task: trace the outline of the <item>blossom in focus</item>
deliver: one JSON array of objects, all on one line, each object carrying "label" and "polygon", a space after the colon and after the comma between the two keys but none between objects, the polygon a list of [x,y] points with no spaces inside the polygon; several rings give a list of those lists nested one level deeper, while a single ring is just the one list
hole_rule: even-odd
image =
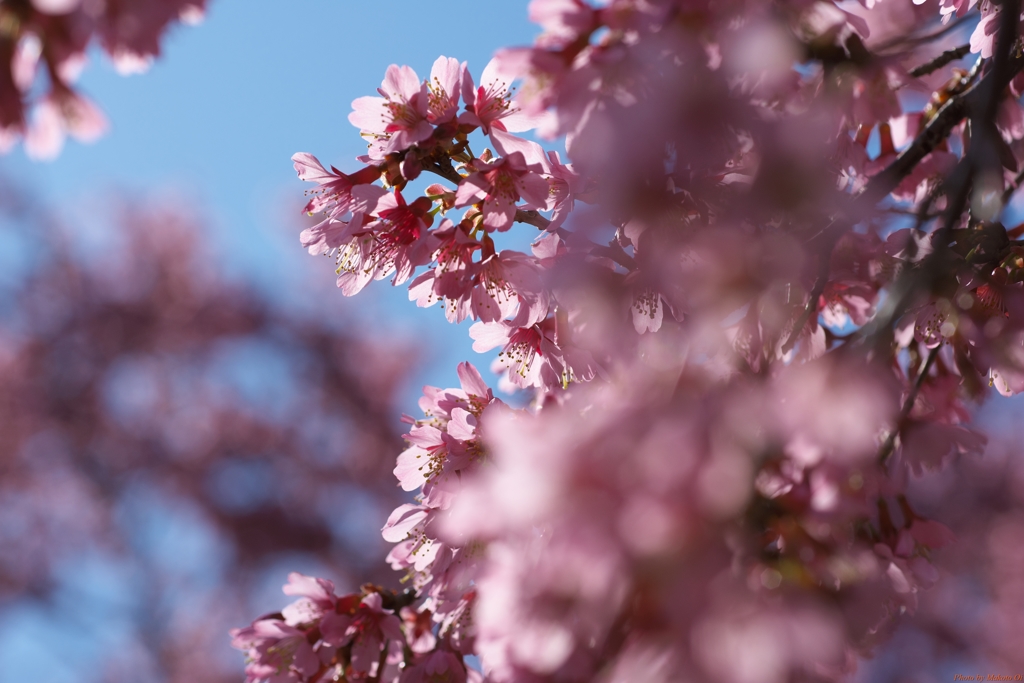
[{"label": "blossom in focus", "polygon": [[427,86],[428,90],[428,120],[435,125],[445,123],[455,117],[458,109],[459,99],[461,92],[461,83],[465,70],[465,63],[461,64],[456,59],[440,56],[434,63]]},{"label": "blossom in focus", "polygon": [[400,683],[432,683],[442,681],[446,683],[465,683],[467,679],[466,669],[460,658],[450,651],[439,649],[418,657],[412,665],[403,670]]},{"label": "blossom in focus", "polygon": [[337,597],[334,592],[334,583],[328,580],[303,575],[293,571],[288,577],[288,583],[282,588],[285,595],[300,596],[300,599],[284,608],[282,614],[286,623],[292,626],[297,626],[318,620],[335,609],[337,602]]},{"label": "blossom in focus", "polygon": [[320,668],[320,660],[307,640],[304,632],[278,620],[266,619],[254,622],[252,626],[231,631],[233,647],[246,651],[250,660],[246,667],[246,683],[259,683],[266,680],[275,683],[296,683],[307,680]]},{"label": "blossom in focus", "polygon": [[317,184],[316,188],[305,192],[310,198],[303,210],[309,214],[324,212],[331,216],[340,216],[350,211],[353,203],[352,190],[357,185],[369,183],[379,178],[379,170],[375,167],[366,167],[361,171],[351,175],[345,174],[333,167],[328,171],[316,157],[307,153],[297,153],[291,158],[299,179]]},{"label": "blossom in focus", "polygon": [[462,85],[462,96],[466,106],[466,111],[458,117],[461,123],[480,127],[485,134],[491,134],[492,127],[511,132],[519,132],[531,129],[535,126],[535,119],[523,113],[511,99],[511,78],[502,72],[500,60],[492,59],[485,67],[481,76],[480,85],[476,85],[468,72],[464,74]]},{"label": "blossom in focus", "polygon": [[517,201],[525,198],[528,208],[545,208],[548,203],[548,184],[539,174],[542,169],[538,163],[529,163],[521,152],[516,151],[505,157],[489,161],[478,160],[473,162],[471,174],[462,181],[456,194],[455,207],[461,207],[481,202],[482,223],[487,230],[506,231],[512,227],[517,209]]},{"label": "blossom in focus", "polygon": [[359,674],[373,676],[377,671],[379,656],[386,640],[393,642],[402,642],[404,638],[401,629],[401,623],[397,616],[382,607],[382,599],[379,593],[373,593],[365,597],[346,624],[336,626],[324,635],[325,641],[337,646],[352,644],[351,666]]},{"label": "blossom in focus", "polygon": [[337,255],[338,286],[347,297],[356,294],[372,280],[379,280],[394,274],[393,284],[401,284],[411,277],[415,268],[428,262],[432,249],[433,235],[427,230],[433,218],[427,212],[431,202],[425,198],[419,198],[408,205],[400,191],[382,192],[374,186],[359,186],[353,194],[373,207],[369,211],[369,215],[355,214],[343,233],[335,239],[339,244]]},{"label": "blossom in focus", "polygon": [[430,91],[426,83],[421,83],[415,72],[407,66],[390,65],[387,70],[379,92],[381,97],[366,96],[358,98],[352,103],[353,112],[349,114],[349,120],[370,141],[368,158],[375,160],[383,159],[386,154],[407,149],[413,145],[430,137],[433,132],[433,127],[428,119],[430,104]]}]

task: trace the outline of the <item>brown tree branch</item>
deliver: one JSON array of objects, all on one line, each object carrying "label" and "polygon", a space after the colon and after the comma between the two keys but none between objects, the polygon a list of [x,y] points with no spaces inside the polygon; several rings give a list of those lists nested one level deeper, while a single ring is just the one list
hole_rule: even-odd
[{"label": "brown tree branch", "polygon": [[929,153],[948,137],[952,130],[973,112],[984,112],[988,110],[993,93],[1001,93],[1013,78],[1024,69],[1024,54],[1008,48],[1006,52],[1006,61],[1000,64],[994,60],[994,66],[984,76],[962,92],[950,98],[923,130],[917,136],[908,148],[883,170],[872,178],[857,199],[859,203],[873,205],[893,191]]},{"label": "brown tree branch", "polygon": [[428,166],[424,166],[424,170],[431,172],[457,185],[464,179],[449,162],[447,166],[436,162]]},{"label": "brown tree branch", "polygon": [[961,59],[970,52],[970,43],[945,51],[933,59],[911,70],[909,74],[913,77],[917,78],[931,73],[951,62]]},{"label": "brown tree branch", "polygon": [[514,221],[532,225],[541,230],[546,230],[550,224],[550,221],[535,210],[529,210],[517,209]]},{"label": "brown tree branch", "polygon": [[887,437],[879,452],[878,461],[880,465],[885,465],[895,448],[895,441],[900,432],[905,428],[911,412],[925,380],[937,357],[941,344],[931,349],[905,401],[893,430]]},{"label": "brown tree branch", "polygon": [[788,338],[781,348],[783,354],[789,353],[795,345],[804,328],[818,309],[818,302],[825,289],[830,271],[831,254],[834,244],[830,244],[827,249],[823,249],[820,256],[821,260],[819,272],[809,296],[808,300],[793,327]]},{"label": "brown tree branch", "polygon": [[989,71],[969,88],[951,99],[905,152],[887,168],[872,179],[857,201],[876,201],[887,195],[957,124],[969,115],[975,136],[969,151],[942,185],[947,201],[945,219],[932,238],[933,250],[917,269],[907,269],[892,286],[882,308],[867,326],[858,331],[861,339],[867,340],[869,350],[882,346],[891,339],[893,324],[910,306],[916,293],[924,291],[930,292],[944,273],[948,249],[953,230],[967,205],[974,179],[977,173],[999,163],[991,137],[1000,135],[995,128],[995,115],[1000,97],[1011,79],[1024,68],[1024,59],[1017,36],[1021,0],[1005,0],[994,54]]}]

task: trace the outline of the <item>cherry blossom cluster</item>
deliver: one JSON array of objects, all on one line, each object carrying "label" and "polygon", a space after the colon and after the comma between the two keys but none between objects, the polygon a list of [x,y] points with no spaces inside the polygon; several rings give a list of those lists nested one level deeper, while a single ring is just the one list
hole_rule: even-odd
[{"label": "cherry blossom cluster", "polygon": [[233,646],[248,652],[247,681],[272,681],[276,683],[323,680],[356,680],[398,681],[421,683],[438,679],[462,683],[480,677],[468,674],[461,660],[431,633],[428,611],[426,621],[403,605],[404,597],[367,584],[360,593],[337,596],[332,581],[292,573],[283,589],[285,594],[299,597],[280,613],[264,616],[248,627],[232,630]]},{"label": "cherry blossom cluster", "polygon": [[[983,453],[987,437],[968,426],[972,407],[994,389],[1007,396],[1024,390],[1024,226],[1005,227],[1000,218],[1024,176],[1024,84],[1019,1],[831,1],[532,0],[528,13],[543,30],[533,46],[500,50],[475,81],[466,63],[440,56],[425,80],[407,66],[389,66],[377,97],[359,97],[349,118],[369,144],[350,174],[301,153],[292,158],[300,178],[314,184],[305,211],[321,220],[300,235],[309,253],[334,257],[342,294],[354,296],[373,280],[389,279],[422,308],[440,303],[449,322],[470,320],[475,352],[497,350],[498,387],[521,397],[517,410],[496,399],[472,364],[459,365],[460,389],[427,388],[394,473],[416,498],[393,512],[382,531],[410,591],[404,627],[369,641],[380,662],[374,674],[338,649],[354,642],[334,627],[302,630],[287,614],[258,629],[299,645],[265,645],[244,629],[235,644],[251,651],[250,680],[323,680],[325,668],[384,681],[420,677],[421,653],[410,644],[431,634],[430,680],[555,681],[782,681],[842,679],[891,634],[941,576],[934,558],[955,541],[939,510],[924,511],[914,488],[922,476]],[[354,614],[349,603],[317,612],[317,619]],[[424,172],[441,179],[413,195]]]},{"label": "cherry blossom cluster", "polygon": [[193,24],[202,20],[207,0],[138,0],[115,2],[100,0],[3,0],[0,4],[0,153],[7,151],[21,138],[25,139],[26,151],[31,157],[45,159],[58,156],[67,135],[86,142],[94,140],[107,129],[106,119],[96,105],[74,89],[74,83],[87,62],[87,51],[96,41],[121,73],[136,73],[145,70],[153,59],[161,54],[160,39],[170,24],[177,21]]}]

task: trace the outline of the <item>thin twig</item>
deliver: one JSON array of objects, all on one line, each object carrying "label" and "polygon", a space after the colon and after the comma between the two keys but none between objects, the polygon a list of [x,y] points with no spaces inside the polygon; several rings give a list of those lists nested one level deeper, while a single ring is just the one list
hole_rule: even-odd
[{"label": "thin twig", "polygon": [[[883,170],[870,179],[864,189],[857,198],[857,202],[872,206],[889,194],[906,178],[921,161],[949,136],[953,129],[973,111],[982,111],[988,102],[988,88],[994,86],[998,92],[1006,87],[1010,79],[1024,68],[1024,57],[1014,53],[1002,75],[991,71],[962,92],[950,98],[923,130],[917,135],[911,145]],[[992,83],[996,75],[1001,76],[1000,83]]]},{"label": "thin twig", "polygon": [[[897,188],[922,160],[947,138],[954,128],[969,115],[976,118],[992,110],[992,92],[1000,93],[1014,76],[1024,69],[1024,55],[1012,49],[1012,45],[1001,41],[997,54],[1001,61],[992,60],[998,66],[979,79],[981,59],[964,79],[964,89],[951,97],[913,141],[892,163],[870,179],[862,191],[855,198],[852,214],[856,215],[861,207],[872,207]],[[924,270],[924,278],[931,284],[934,266],[944,251],[941,245],[930,257],[926,267],[902,278],[886,301],[886,305],[875,318],[878,324],[865,326],[856,337],[875,337],[901,314],[908,304],[908,297],[919,284]],[[970,167],[961,171],[962,163],[954,175],[963,176],[958,183],[947,181],[941,189],[953,188],[953,195],[948,203],[944,228],[940,232],[944,240],[966,204],[975,159],[966,160]],[[814,237],[821,240],[823,258],[828,259],[840,236],[850,229],[855,221],[846,218],[834,220]],[[783,348],[790,350],[815,309],[817,302],[813,297],[805,307]],[[814,291],[823,291],[827,278],[827,273],[815,282]],[[919,215],[919,223],[927,211],[927,206]]]},{"label": "thin twig", "polygon": [[379,658],[377,669],[374,675],[368,679],[368,683],[380,683],[385,666],[388,653],[388,645],[390,641],[384,641],[382,649]]},{"label": "thin twig", "polygon": [[1024,167],[1017,174],[1014,179],[1004,192],[1001,198],[1001,205],[1005,207],[1008,204],[1014,193],[1020,186],[1023,181],[1024,183]]},{"label": "thin twig", "polygon": [[953,229],[967,204],[971,186],[972,168],[971,159],[963,159],[943,186],[947,187],[947,207],[943,224],[934,234],[932,239],[933,251],[923,260],[918,268],[907,268],[894,282],[882,306],[869,323],[855,332],[851,341],[865,341],[868,350],[882,348],[891,342],[892,326],[914,301],[914,295],[921,291],[931,291],[939,278],[944,274],[948,244]]},{"label": "thin twig", "polygon": [[638,266],[634,258],[630,256],[619,246],[614,241],[607,246],[596,245],[591,249],[590,254],[600,257],[605,257],[620,265],[630,272],[636,270]]},{"label": "thin twig", "polygon": [[940,29],[931,33],[916,37],[897,38],[881,44],[873,48],[876,52],[881,53],[891,48],[898,47],[906,45],[911,46],[921,45],[943,37],[961,27],[965,22],[973,20],[976,17],[968,14],[958,18]]},{"label": "thin twig", "polygon": [[449,162],[447,166],[440,163],[435,163],[428,166],[424,166],[424,170],[431,172],[457,185],[464,179]]},{"label": "thin twig", "polygon": [[947,50],[928,62],[921,65],[911,70],[909,74],[913,77],[917,78],[931,73],[939,69],[949,63],[961,59],[970,52],[970,43],[948,50]]},{"label": "thin twig", "polygon": [[941,344],[931,350],[922,368],[918,374],[905,401],[893,430],[888,436],[879,452],[878,460],[880,465],[884,465],[894,450],[896,438],[905,427],[925,379],[936,359],[940,348]]},{"label": "thin twig", "polygon": [[517,209],[514,220],[518,222],[532,225],[541,230],[546,230],[550,224],[550,221],[535,210],[529,210]]},{"label": "thin twig", "polygon": [[939,217],[943,214],[939,212],[923,212],[919,209],[896,207],[889,207],[882,209],[883,212],[893,214],[911,216],[921,219],[922,224]]},{"label": "thin twig", "polygon": [[[1013,57],[1001,74],[991,69],[981,80],[975,80],[983,60],[978,60],[969,73],[963,80],[964,88],[952,96],[918,134],[909,147],[884,169],[870,179],[864,189],[857,197],[857,202],[873,206],[894,190],[913,170],[921,161],[949,136],[953,129],[972,113],[985,109],[989,100],[989,88],[995,86],[996,91],[1001,91],[1017,73],[1024,69],[1024,56],[1014,52]],[[999,76],[1000,84],[992,83]]]},{"label": "thin twig", "polygon": [[824,246],[820,253],[821,261],[819,265],[819,272],[807,302],[797,320],[794,324],[789,336],[781,348],[782,355],[787,354],[795,345],[804,328],[818,309],[818,302],[824,291],[830,271],[831,254],[835,243]]}]

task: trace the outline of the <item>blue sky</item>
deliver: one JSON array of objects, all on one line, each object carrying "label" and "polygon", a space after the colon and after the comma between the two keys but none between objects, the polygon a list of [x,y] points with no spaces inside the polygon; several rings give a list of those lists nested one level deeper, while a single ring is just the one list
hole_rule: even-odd
[{"label": "blue sky", "polygon": [[[354,170],[365,145],[347,119],[353,98],[374,94],[389,63],[409,64],[424,78],[439,54],[467,61],[475,78],[498,47],[531,43],[538,29],[527,21],[526,0],[497,2],[396,0],[381,4],[343,0],[212,0],[206,20],[198,27],[177,26],[164,43],[165,55],[141,76],[120,77],[102,55],[96,53],[79,81],[80,89],[101,105],[111,123],[107,136],[88,146],[70,140],[58,160],[46,163],[29,162],[20,148],[0,159],[0,171],[19,179],[72,225],[95,226],[108,198],[126,192],[141,199],[168,196],[209,218],[225,270],[252,280],[283,305],[317,309],[309,287],[311,270],[318,282],[334,282],[330,259],[308,257],[298,244],[305,184],[297,180],[289,158],[297,151],[310,152],[343,170]],[[447,325],[438,307],[422,311],[407,301],[406,289],[376,282],[345,306],[369,324],[426,339],[425,350],[436,355],[407,391],[411,410],[422,382],[451,386],[456,363],[474,357],[465,329]],[[318,296],[341,294],[320,289]]]}]

